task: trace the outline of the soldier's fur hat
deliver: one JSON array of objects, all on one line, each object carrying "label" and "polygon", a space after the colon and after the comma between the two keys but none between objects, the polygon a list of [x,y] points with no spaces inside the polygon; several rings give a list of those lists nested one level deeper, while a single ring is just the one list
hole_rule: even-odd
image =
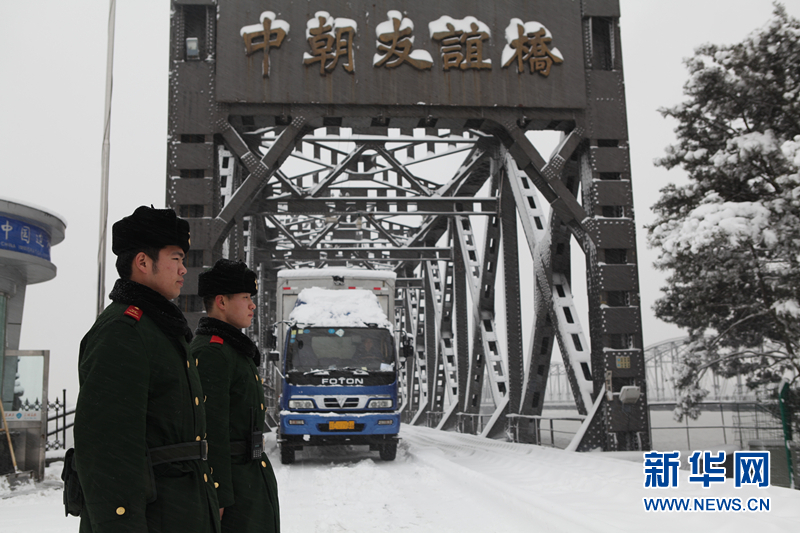
[{"label": "soldier's fur hat", "polygon": [[133,214],[118,221],[112,227],[112,250],[115,255],[150,248],[160,249],[172,245],[180,246],[186,254],[190,247],[189,223],[176,215],[175,211],[171,209],[158,209],[151,207],[141,206],[135,210]]},{"label": "soldier's fur hat", "polygon": [[199,274],[198,279],[198,295],[202,297],[244,293],[255,294],[257,290],[256,274],[246,266],[244,262],[221,259],[216,262],[212,268]]}]

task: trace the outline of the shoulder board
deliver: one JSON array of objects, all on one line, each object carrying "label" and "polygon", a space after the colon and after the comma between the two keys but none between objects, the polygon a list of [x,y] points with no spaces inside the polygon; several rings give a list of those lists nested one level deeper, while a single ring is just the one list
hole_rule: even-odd
[{"label": "shoulder board", "polygon": [[220,337],[216,335],[212,335],[210,339],[210,343],[214,343],[222,345],[223,343],[224,345],[224,340]]},{"label": "shoulder board", "polygon": [[143,315],[143,311],[139,308],[135,306],[131,305],[126,310],[123,314],[129,316],[133,318],[138,322]]}]

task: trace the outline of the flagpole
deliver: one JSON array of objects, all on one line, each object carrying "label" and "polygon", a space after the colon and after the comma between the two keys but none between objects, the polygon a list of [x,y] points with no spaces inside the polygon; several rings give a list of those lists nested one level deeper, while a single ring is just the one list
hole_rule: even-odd
[{"label": "flagpole", "polygon": [[104,124],[103,142],[102,146],[101,177],[100,222],[98,257],[97,313],[98,316],[105,307],[105,274],[108,207],[109,164],[110,156],[110,133],[111,111],[113,76],[113,61],[115,22],[116,0],[110,0],[108,28],[107,59]]}]

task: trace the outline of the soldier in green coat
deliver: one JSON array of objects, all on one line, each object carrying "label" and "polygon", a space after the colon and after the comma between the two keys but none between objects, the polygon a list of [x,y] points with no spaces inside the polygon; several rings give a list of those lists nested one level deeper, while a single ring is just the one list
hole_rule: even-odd
[{"label": "soldier in green coat", "polygon": [[251,325],[255,306],[250,296],[257,292],[256,276],[244,263],[221,259],[211,269],[199,274],[198,293],[203,298],[208,316],[201,318],[190,348],[193,356],[197,358],[203,389],[207,397],[206,409],[208,420],[209,460],[215,475],[223,531],[234,533],[279,533],[280,523],[277,482],[269,460],[263,450],[262,436],[265,429],[264,392],[258,369],[261,355],[257,347],[241,330]]},{"label": "soldier in green coat", "polygon": [[148,532],[175,533],[219,533],[218,498],[207,460],[206,426],[202,387],[195,363],[187,348],[192,334],[182,313],[170,300],[179,296],[186,271],[182,261],[189,248],[189,225],[170,209],[161,210],[142,206],[112,226],[112,247],[120,276],[110,294],[112,303],[103,311],[81,342],[79,361],[80,388],[74,424],[75,465],[84,498],[79,532],[107,533]]}]

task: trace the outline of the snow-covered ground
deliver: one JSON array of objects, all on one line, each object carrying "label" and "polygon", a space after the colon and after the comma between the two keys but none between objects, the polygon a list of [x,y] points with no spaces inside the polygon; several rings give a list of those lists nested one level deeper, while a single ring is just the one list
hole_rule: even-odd
[{"label": "snow-covered ground", "polygon": [[[298,454],[297,464],[281,466],[273,435],[269,433],[270,454],[279,482],[283,531],[292,533],[475,532],[637,532],[723,531],[728,532],[783,532],[796,530],[800,521],[800,492],[776,487],[761,488],[749,486],[735,489],[731,480],[706,488],[688,482],[689,472],[682,470],[678,489],[645,489],[642,459],[631,460],[631,454],[572,453],[550,448],[488,440],[469,435],[440,432],[425,428],[403,426],[401,433],[403,439],[395,462],[382,462],[364,448],[309,449]],[[57,487],[60,462],[49,468],[46,483],[12,492],[0,484],[0,533],[76,533],[79,519],[64,516],[60,491]],[[747,498],[770,499],[770,512],[645,512],[642,499],[655,497],[704,499]]]}]

